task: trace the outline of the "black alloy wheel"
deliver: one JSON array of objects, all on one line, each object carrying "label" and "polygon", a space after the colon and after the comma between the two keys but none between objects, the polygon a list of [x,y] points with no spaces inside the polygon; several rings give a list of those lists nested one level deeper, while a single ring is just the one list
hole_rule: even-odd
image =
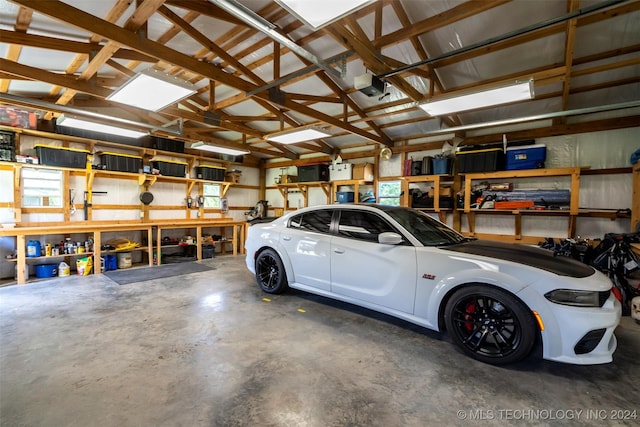
[{"label": "black alloy wheel", "polygon": [[257,256],[255,267],[257,283],[264,292],[272,294],[277,294],[281,293],[287,289],[287,279],[283,264],[277,253],[271,249],[266,249]]},{"label": "black alloy wheel", "polygon": [[465,353],[478,360],[489,364],[502,365],[518,361],[529,355],[536,341],[536,325],[530,310],[520,301],[512,295],[505,291],[487,286],[475,285],[462,288],[454,293],[447,303],[445,310],[445,322],[449,333],[454,341]]}]

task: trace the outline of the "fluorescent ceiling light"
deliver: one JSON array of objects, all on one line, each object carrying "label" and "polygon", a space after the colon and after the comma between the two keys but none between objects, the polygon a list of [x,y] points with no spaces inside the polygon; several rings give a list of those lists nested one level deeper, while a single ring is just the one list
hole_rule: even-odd
[{"label": "fluorescent ceiling light", "polygon": [[518,82],[514,84],[490,89],[483,91],[447,98],[442,98],[417,105],[432,116],[437,116],[491,106],[532,99],[534,98],[534,88],[533,79],[523,82]]},{"label": "fluorescent ceiling light", "polygon": [[276,0],[280,5],[306,24],[316,30],[345,16],[373,2],[373,0]]},{"label": "fluorescent ceiling light", "polygon": [[149,69],[137,74],[122,86],[105,99],[152,111],[157,111],[177,102],[182,99],[196,92],[195,86],[188,82],[168,75],[153,69]]},{"label": "fluorescent ceiling light", "polygon": [[283,144],[290,144],[312,140],[331,136],[331,134],[322,129],[310,126],[312,127],[308,127],[296,128],[289,130],[270,134],[265,136],[266,140]]},{"label": "fluorescent ceiling light", "polygon": [[207,144],[203,141],[199,141],[191,144],[190,148],[222,154],[233,155],[237,156],[242,155],[250,154],[250,151],[233,149],[225,147],[216,146]]},{"label": "fluorescent ceiling light", "polygon": [[148,133],[119,127],[76,118],[66,117],[63,115],[57,118],[56,123],[59,126],[68,127],[92,131],[133,138],[139,138],[148,135]]}]

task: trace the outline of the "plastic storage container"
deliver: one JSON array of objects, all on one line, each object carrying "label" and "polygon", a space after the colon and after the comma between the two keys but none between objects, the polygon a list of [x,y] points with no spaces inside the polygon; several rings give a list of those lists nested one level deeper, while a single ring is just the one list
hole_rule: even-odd
[{"label": "plastic storage container", "polygon": [[138,156],[109,152],[100,152],[96,154],[100,155],[100,163],[103,168],[107,170],[124,172],[139,173],[142,168],[142,157]]},{"label": "plastic storage container", "polygon": [[298,182],[329,181],[329,166],[325,164],[313,164],[311,165],[305,165],[297,167],[298,175]]},{"label": "plastic storage container", "polygon": [[87,157],[90,152],[88,150],[60,147],[43,145],[41,144],[36,144],[35,147],[40,164],[52,166],[75,168],[86,168],[87,164]]},{"label": "plastic storage container", "polygon": [[502,148],[488,148],[469,151],[461,151],[457,153],[458,165],[458,171],[461,173],[490,172],[504,170],[505,166],[505,155]]},{"label": "plastic storage container", "polygon": [[340,203],[350,203],[354,202],[355,194],[353,191],[341,191],[337,192],[337,202]]},{"label": "plastic storage container", "polygon": [[517,170],[528,169],[543,168],[546,160],[546,146],[543,144],[537,144],[533,145],[507,148],[506,153],[506,170]]},{"label": "plastic storage container", "polygon": [[57,276],[57,270],[58,264],[41,264],[35,266],[35,274],[37,278],[48,278]]},{"label": "plastic storage container", "polygon": [[226,168],[215,166],[201,165],[195,167],[196,178],[201,179],[213,181],[225,181],[225,176]]},{"label": "plastic storage container", "polygon": [[162,160],[155,160],[151,162],[152,167],[159,170],[161,175],[179,177],[186,178],[186,169],[188,164],[184,162],[178,162]]},{"label": "plastic storage container", "polygon": [[0,161],[15,161],[15,133],[11,132],[0,131]]},{"label": "plastic storage container", "polygon": [[182,141],[164,138],[156,137],[152,137],[152,144],[153,148],[160,150],[173,152],[180,153],[184,153],[185,143]]}]

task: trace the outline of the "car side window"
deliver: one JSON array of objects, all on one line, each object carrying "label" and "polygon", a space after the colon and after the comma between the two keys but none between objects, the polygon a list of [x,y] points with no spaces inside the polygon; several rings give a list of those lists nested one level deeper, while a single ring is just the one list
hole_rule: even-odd
[{"label": "car side window", "polygon": [[341,210],[340,220],[338,228],[338,234],[343,237],[353,238],[366,241],[377,242],[379,234],[385,232],[396,232],[396,230],[387,222],[379,216],[369,212],[344,210]]},{"label": "car side window", "polygon": [[329,233],[332,215],[332,211],[328,210],[318,210],[294,216],[290,219],[288,227],[308,231],[324,233]]}]

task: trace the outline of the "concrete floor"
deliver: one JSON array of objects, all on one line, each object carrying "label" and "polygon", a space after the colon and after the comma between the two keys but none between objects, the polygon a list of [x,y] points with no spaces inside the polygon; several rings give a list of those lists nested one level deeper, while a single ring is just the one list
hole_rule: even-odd
[{"label": "concrete floor", "polygon": [[[476,362],[459,353],[446,338],[418,327],[348,305],[293,291],[267,300],[246,270],[243,257],[227,256],[208,261],[216,270],[120,286],[105,276],[85,277],[74,276],[0,288],[0,426],[390,426],[534,424],[604,425],[637,425],[640,413],[640,326],[625,317],[618,331],[619,348],[612,364],[596,366],[574,366],[533,359],[503,369]],[[627,421],[612,420],[617,416],[627,416]]]}]

